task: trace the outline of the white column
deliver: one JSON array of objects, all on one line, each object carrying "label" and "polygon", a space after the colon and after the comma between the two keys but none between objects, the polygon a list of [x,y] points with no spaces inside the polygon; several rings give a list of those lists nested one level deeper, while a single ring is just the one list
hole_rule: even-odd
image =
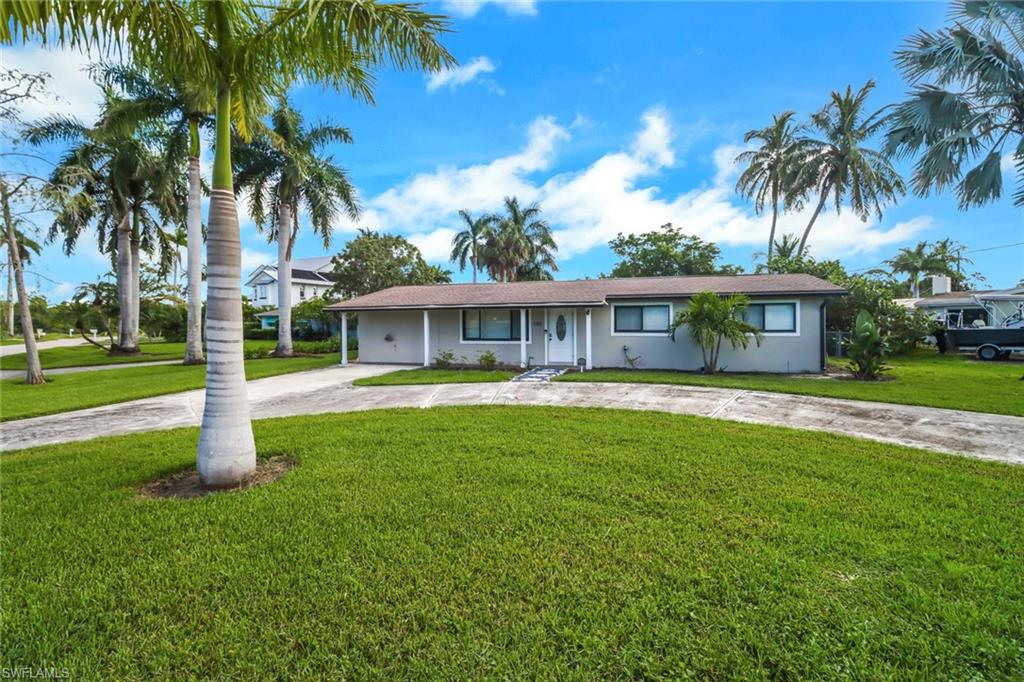
[{"label": "white column", "polygon": [[427,368],[430,364],[429,337],[429,314],[428,310],[423,310],[423,366]]},{"label": "white column", "polygon": [[527,310],[524,308],[520,308],[520,343],[521,359],[520,364],[521,368],[526,368],[528,359],[527,354],[527,334],[529,331],[527,324]]},{"label": "white column", "polygon": [[593,367],[592,358],[592,320],[591,309],[587,308],[585,315],[585,369],[590,371]]},{"label": "white column", "polygon": [[342,312],[341,317],[340,342],[340,364],[344,366],[348,364],[347,347],[348,328],[347,323],[347,313]]}]

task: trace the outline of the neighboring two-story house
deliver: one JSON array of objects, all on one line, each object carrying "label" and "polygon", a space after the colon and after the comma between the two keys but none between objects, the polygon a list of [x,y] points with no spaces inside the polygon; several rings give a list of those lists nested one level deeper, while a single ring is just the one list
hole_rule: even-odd
[{"label": "neighboring two-story house", "polygon": [[[333,267],[331,255],[313,258],[297,259],[292,261],[291,302],[295,305],[310,299],[325,296],[334,284],[330,277]],[[278,288],[277,264],[266,264],[260,266],[249,275],[244,284],[248,296],[252,305],[259,307],[273,307],[258,315],[262,328],[275,328],[277,323]]]}]

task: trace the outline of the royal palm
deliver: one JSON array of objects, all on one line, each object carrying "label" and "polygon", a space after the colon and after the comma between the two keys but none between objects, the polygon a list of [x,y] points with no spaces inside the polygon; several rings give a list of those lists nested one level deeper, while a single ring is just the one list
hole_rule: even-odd
[{"label": "royal palm", "polygon": [[277,242],[278,339],[275,355],[293,356],[291,329],[292,254],[300,222],[300,211],[304,209],[314,231],[320,238],[326,250],[331,246],[334,222],[342,211],[353,220],[359,213],[355,191],[345,171],[335,164],[331,156],[322,154],[325,146],[333,142],[351,143],[351,135],[346,128],[323,123],[312,127],[304,125],[301,115],[283,99],[271,115],[268,134],[247,144],[242,143],[235,150],[235,186],[238,193],[249,192],[250,212],[259,229],[267,229],[272,240]]},{"label": "royal palm", "polygon": [[231,120],[233,112],[239,135],[249,137],[249,120],[241,113],[249,110],[249,102],[262,99],[298,80],[320,81],[371,100],[371,68],[388,62],[400,68],[439,69],[454,62],[437,38],[448,29],[444,18],[421,11],[418,6],[344,0],[320,3],[294,1],[268,6],[239,0],[216,2],[198,0],[82,3],[66,0],[51,2],[7,2],[0,5],[0,38],[5,42],[34,36],[76,46],[123,49],[130,53],[136,64],[162,82],[208,83],[215,92],[215,149],[207,237],[207,370],[206,397],[197,458],[199,473],[206,486],[234,486],[255,470],[255,448],[246,393],[242,347],[241,252],[231,164]]},{"label": "royal palm", "polygon": [[464,271],[468,262],[472,270],[472,282],[477,283],[477,274],[483,264],[482,254],[488,239],[491,235],[498,221],[495,216],[488,214],[473,218],[467,210],[460,210],[459,215],[466,228],[456,233],[453,239],[450,259],[459,265],[460,272]]}]

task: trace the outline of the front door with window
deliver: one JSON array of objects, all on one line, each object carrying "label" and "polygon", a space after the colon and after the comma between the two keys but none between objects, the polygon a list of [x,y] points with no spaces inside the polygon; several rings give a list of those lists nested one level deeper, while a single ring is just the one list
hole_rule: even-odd
[{"label": "front door with window", "polygon": [[574,364],[575,360],[574,354],[575,312],[571,307],[562,309],[551,309],[548,313],[548,362],[552,364]]}]

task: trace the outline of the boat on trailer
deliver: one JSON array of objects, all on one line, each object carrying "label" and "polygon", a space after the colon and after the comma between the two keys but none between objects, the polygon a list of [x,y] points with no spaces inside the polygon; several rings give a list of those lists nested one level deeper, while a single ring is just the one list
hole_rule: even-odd
[{"label": "boat on trailer", "polygon": [[[981,296],[977,295],[970,297],[988,311],[993,324],[980,326],[962,325],[962,311],[958,319],[952,317],[946,320],[946,339],[948,344],[962,352],[976,353],[979,359],[988,361],[1008,358],[1014,353],[1024,353],[1024,295],[1013,294]],[[1015,304],[1016,310],[1008,314],[1004,313],[1008,304]]]}]

